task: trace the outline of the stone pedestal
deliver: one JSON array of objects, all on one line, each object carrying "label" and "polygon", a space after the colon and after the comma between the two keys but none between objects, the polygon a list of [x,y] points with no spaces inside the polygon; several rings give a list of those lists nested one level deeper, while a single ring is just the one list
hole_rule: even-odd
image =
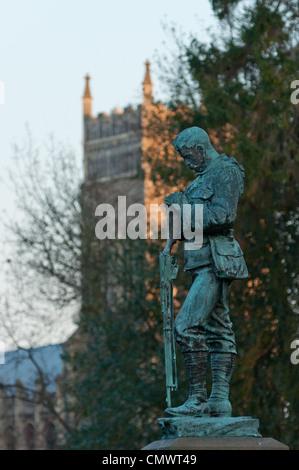
[{"label": "stone pedestal", "polygon": [[271,438],[264,438],[258,433],[259,424],[259,420],[251,417],[208,418],[184,417],[168,417],[158,419],[162,432],[162,439],[154,442],[146,446],[142,450],[210,450],[288,450],[287,446]]},{"label": "stone pedestal", "polygon": [[259,425],[259,420],[248,417],[236,417],[216,418],[176,417],[172,417],[170,418],[160,418],[158,421],[161,427],[163,439],[187,437],[245,437],[261,437],[258,431]]},{"label": "stone pedestal", "polygon": [[148,451],[157,450],[161,451],[170,450],[174,451],[183,450],[191,450],[195,451],[208,450],[290,450],[287,446],[271,438],[245,437],[215,437],[189,438],[183,437],[185,438],[164,439],[153,442],[142,449]]}]

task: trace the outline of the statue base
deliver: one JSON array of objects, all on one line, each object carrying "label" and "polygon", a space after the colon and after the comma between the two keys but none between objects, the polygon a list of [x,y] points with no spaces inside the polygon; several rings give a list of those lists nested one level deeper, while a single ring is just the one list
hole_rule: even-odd
[{"label": "statue base", "polygon": [[166,439],[153,442],[140,450],[150,451],[155,450],[164,451],[168,450],[175,451],[183,450],[187,451],[191,450],[195,451],[208,450],[289,450],[288,446],[285,445],[274,439],[270,438],[246,437],[205,437],[201,438],[197,437],[186,437],[182,438]]},{"label": "statue base", "polygon": [[259,425],[259,420],[251,417],[227,417],[217,418],[183,417],[169,417],[158,419],[162,432],[162,439],[169,439],[187,437],[253,437],[261,437],[258,431]]},{"label": "statue base", "polygon": [[290,450],[287,446],[271,438],[264,438],[258,433],[259,424],[259,420],[249,417],[208,418],[178,417],[167,417],[158,419],[162,432],[163,436],[161,440],[155,441],[143,448],[142,450],[225,450]]}]

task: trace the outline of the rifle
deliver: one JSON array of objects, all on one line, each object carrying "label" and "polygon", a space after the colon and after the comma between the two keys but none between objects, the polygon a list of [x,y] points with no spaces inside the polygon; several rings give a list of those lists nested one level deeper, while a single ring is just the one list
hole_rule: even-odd
[{"label": "rifle", "polygon": [[163,329],[164,337],[165,362],[166,384],[166,400],[168,407],[171,407],[171,391],[177,390],[178,386],[177,378],[176,357],[175,349],[174,330],[173,323],[174,325],[173,304],[173,280],[177,277],[178,267],[176,257],[161,252],[159,256],[160,274],[160,286],[161,308],[163,315],[163,321],[164,325]]}]

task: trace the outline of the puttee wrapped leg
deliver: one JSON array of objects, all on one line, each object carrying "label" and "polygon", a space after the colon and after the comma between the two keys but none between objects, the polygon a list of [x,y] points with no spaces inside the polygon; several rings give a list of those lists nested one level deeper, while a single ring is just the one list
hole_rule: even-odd
[{"label": "puttee wrapped leg", "polygon": [[234,367],[235,359],[235,353],[217,352],[211,352],[212,385],[212,391],[208,401],[210,412],[210,416],[217,417],[230,417],[232,414],[232,408],[229,399],[229,387]]},{"label": "puttee wrapped leg", "polygon": [[207,351],[195,351],[193,352],[184,352],[183,355],[188,379],[190,384],[189,397],[183,405],[177,407],[167,408],[165,412],[174,416],[209,416],[209,411],[207,403],[206,378],[207,366]]}]

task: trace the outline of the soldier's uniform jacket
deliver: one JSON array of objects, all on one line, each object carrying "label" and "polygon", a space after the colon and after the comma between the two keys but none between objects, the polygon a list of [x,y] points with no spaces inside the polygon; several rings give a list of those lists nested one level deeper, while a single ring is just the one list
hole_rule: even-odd
[{"label": "soldier's uniform jacket", "polygon": [[[248,277],[248,273],[242,250],[233,235],[233,225],[237,212],[239,198],[243,192],[245,172],[243,167],[234,158],[221,154],[211,162],[203,172],[197,174],[197,178],[187,187],[184,193],[189,204],[203,204],[203,246],[198,250],[185,250],[185,263],[184,270],[189,270],[212,264],[217,276],[226,279],[239,279]],[[192,214],[192,229],[194,230],[195,222],[193,209]]]}]

